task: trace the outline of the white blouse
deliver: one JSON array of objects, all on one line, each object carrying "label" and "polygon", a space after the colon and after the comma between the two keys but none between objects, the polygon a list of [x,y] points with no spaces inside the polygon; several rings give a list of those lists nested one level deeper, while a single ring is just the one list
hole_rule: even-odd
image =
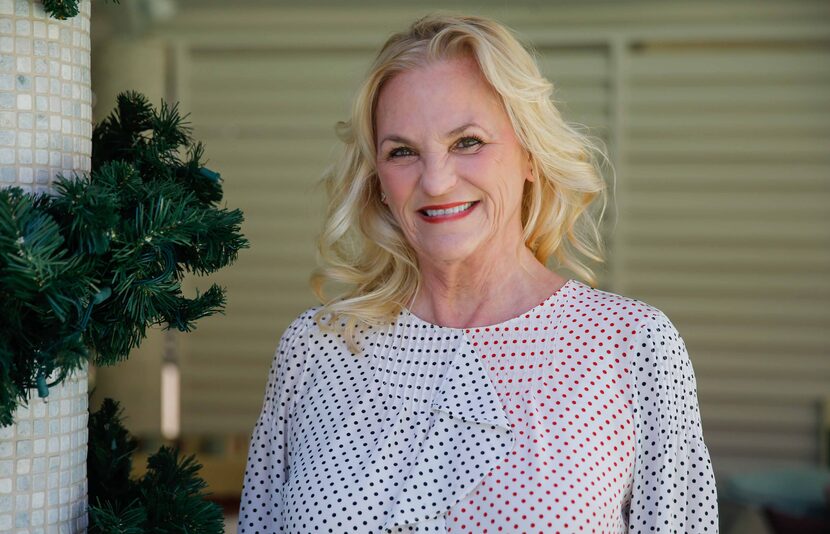
[{"label": "white blouse", "polygon": [[591,288],[571,279],[562,288],[527,313],[489,327],[462,329],[435,326],[404,310],[390,326],[364,331],[362,352],[353,356],[339,336],[321,332],[312,319],[317,307],[304,312],[284,332],[271,367],[263,408],[252,434],[239,517],[239,533],[369,533],[440,532],[471,533],[718,532],[717,492],[709,453],[703,440],[694,373],[681,336],[662,311],[637,300]]}]

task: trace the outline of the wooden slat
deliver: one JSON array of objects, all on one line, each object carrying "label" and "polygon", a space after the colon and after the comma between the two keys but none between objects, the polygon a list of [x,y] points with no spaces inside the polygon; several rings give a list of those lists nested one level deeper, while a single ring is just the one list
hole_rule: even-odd
[{"label": "wooden slat", "polygon": [[[714,26],[735,29],[768,25],[802,27],[818,20],[826,20],[830,11],[826,3],[819,0],[788,2],[766,0],[750,2],[720,1],[673,2],[657,7],[651,2],[604,3],[599,10],[596,5],[585,6],[579,3],[559,3],[543,9],[537,2],[513,2],[508,5],[496,0],[483,0],[474,7],[462,2],[444,2],[439,5],[445,9],[460,9],[493,16],[525,33],[531,28],[589,30],[610,26],[620,31],[621,27],[636,35],[654,27],[670,30],[677,28],[707,29]],[[322,28],[332,33],[341,32],[347,27],[368,31],[388,31],[398,28],[437,6],[403,6],[398,4],[344,5],[335,1],[325,3],[315,2],[316,8],[288,2],[275,9],[272,2],[247,0],[245,9],[228,10],[222,0],[179,0],[186,8],[176,25],[176,30],[189,31],[208,40],[216,36],[205,32],[206,28],[223,28],[227,31],[273,33],[289,30],[299,33],[310,28]]]},{"label": "wooden slat", "polygon": [[675,191],[679,192],[698,191],[738,192],[757,191],[779,191],[786,190],[805,193],[827,193],[827,164],[811,161],[764,161],[746,160],[738,162],[714,162],[700,159],[696,161],[644,162],[632,167],[625,179],[632,194],[653,191]]},{"label": "wooden slat", "polygon": [[[760,138],[755,140],[741,139],[730,139],[728,143],[714,139],[698,139],[691,141],[668,139],[648,139],[630,149],[629,158],[634,165],[642,161],[655,162],[667,162],[671,161],[679,163],[701,161],[702,157],[708,162],[757,161],[811,162],[830,163],[830,151],[827,150],[828,138],[808,138],[799,139],[785,139],[771,140]],[[661,112],[657,108],[649,112]]]},{"label": "wooden slat", "polygon": [[[719,455],[731,455],[746,458],[774,458],[778,460],[790,462],[798,461],[806,463],[817,456],[817,446],[811,442],[809,435],[797,436],[770,431],[739,432],[727,427],[718,428],[712,425],[707,436],[707,446],[715,457],[714,466]],[[754,470],[762,469],[765,464],[755,461],[753,466]]]},{"label": "wooden slat", "polygon": [[[678,128],[676,123],[666,121],[664,117],[656,114],[641,114],[630,117],[626,129],[627,134],[642,139],[650,137],[675,137],[692,138],[703,135],[709,136],[714,135],[730,137],[779,138],[783,135],[827,136],[830,131],[830,113],[817,109],[799,112],[784,112],[778,109],[767,109],[762,113],[743,114],[737,117],[728,110],[719,114],[686,114],[683,118],[682,128]],[[746,85],[747,90],[752,86]]]},{"label": "wooden slat", "polygon": [[749,50],[730,51],[726,49],[718,50],[706,49],[701,53],[685,50],[657,52],[637,55],[631,66],[628,76],[634,83],[650,81],[654,84],[666,80],[671,80],[669,84],[677,85],[684,84],[688,80],[693,80],[695,84],[705,84],[710,77],[715,86],[740,80],[752,79],[760,82],[765,79],[782,80],[807,78],[819,82],[830,82],[830,74],[827,70],[830,61],[823,46],[814,49],[790,48],[784,47],[778,50],[761,49],[757,51]]},{"label": "wooden slat", "polygon": [[735,431],[754,430],[760,427],[766,427],[784,433],[808,434],[814,431],[815,425],[815,407],[799,403],[777,404],[768,404],[763,410],[751,409],[754,407],[740,403],[732,404],[720,403],[715,405],[709,404],[702,404],[699,410],[707,415],[706,423],[712,427],[723,426],[731,428]]}]

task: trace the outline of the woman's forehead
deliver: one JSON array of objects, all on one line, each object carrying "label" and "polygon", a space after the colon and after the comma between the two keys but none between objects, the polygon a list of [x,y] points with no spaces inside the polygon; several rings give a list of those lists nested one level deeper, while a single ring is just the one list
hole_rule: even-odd
[{"label": "woman's forehead", "polygon": [[434,61],[419,67],[400,72],[388,80],[381,89],[375,113],[375,120],[379,136],[384,136],[386,129],[426,127],[449,131],[466,122],[500,122],[507,117],[500,99],[481,72],[475,60],[468,58],[451,59]]},{"label": "woman's forehead", "polygon": [[402,89],[412,88],[416,89],[426,85],[439,85],[442,81],[461,86],[481,85],[492,90],[483,74],[476,60],[468,56],[446,58],[429,60],[395,72],[383,83],[379,91],[379,100],[386,93],[390,92],[390,88],[397,91]]}]

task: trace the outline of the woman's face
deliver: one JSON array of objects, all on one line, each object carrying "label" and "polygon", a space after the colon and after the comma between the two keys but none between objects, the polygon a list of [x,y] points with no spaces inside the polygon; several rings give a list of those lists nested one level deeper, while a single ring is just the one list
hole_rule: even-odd
[{"label": "woman's face", "polygon": [[379,94],[375,118],[377,159],[376,163],[381,186],[387,197],[387,205],[422,262],[451,263],[467,259],[489,247],[508,252],[522,244],[521,214],[522,194],[525,181],[532,179],[528,154],[520,145],[499,97],[483,77],[474,58],[461,58],[439,61],[398,74],[386,82]]}]

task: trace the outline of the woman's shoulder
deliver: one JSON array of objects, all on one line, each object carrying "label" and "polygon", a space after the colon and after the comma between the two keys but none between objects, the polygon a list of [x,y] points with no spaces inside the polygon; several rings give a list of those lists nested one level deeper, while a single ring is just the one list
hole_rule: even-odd
[{"label": "woman's shoulder", "polygon": [[607,291],[596,289],[583,284],[584,289],[577,292],[575,306],[580,307],[578,312],[599,322],[603,318],[607,319],[605,327],[613,326],[613,332],[617,332],[622,346],[630,346],[631,362],[635,376],[640,383],[652,383],[657,375],[661,375],[666,379],[672,376],[683,377],[676,382],[684,382],[694,376],[690,368],[691,364],[684,340],[674,323],[660,308],[638,299]]},{"label": "woman's shoulder", "polygon": [[280,344],[286,346],[306,345],[311,346],[328,346],[330,349],[332,344],[337,345],[337,350],[341,350],[345,343],[342,332],[346,325],[345,320],[341,317],[334,326],[330,324],[330,315],[326,313],[321,313],[325,308],[321,305],[317,305],[308,308],[298,314],[284,330],[280,340]]},{"label": "woman's shoulder", "polygon": [[[570,315],[570,321],[582,324],[596,336],[601,334],[621,347],[630,347],[633,351],[632,365],[640,366],[649,354],[660,353],[664,361],[672,360],[673,364],[684,365],[683,360],[688,359],[683,338],[673,322],[662,309],[641,299],[609,291],[593,288],[578,281],[570,292],[564,313]],[[569,330],[578,331],[577,327]]]},{"label": "woman's shoulder", "polygon": [[293,346],[302,342],[301,340],[306,337],[317,327],[315,317],[321,306],[314,306],[303,311],[294,317],[285,328],[282,332],[280,339],[280,347],[286,347]]},{"label": "woman's shoulder", "polygon": [[[693,367],[683,338],[674,324],[661,309],[642,300],[580,284],[578,290],[573,292],[571,305],[575,308],[570,312],[573,317],[581,316],[586,324],[590,320],[604,329],[603,335],[613,340],[627,356],[623,359],[632,378],[632,384],[639,399],[653,399],[658,392],[663,400],[669,398],[679,406],[687,406],[690,401],[694,405],[696,383]],[[662,414],[666,409],[654,410],[654,414]],[[600,337],[596,328],[592,333]]]},{"label": "woman's shoulder", "polygon": [[308,308],[302,311],[292,319],[289,328],[292,326],[309,328],[316,323],[315,317],[322,308],[319,304]]},{"label": "woman's shoulder", "polygon": [[638,298],[592,287],[580,281],[574,281],[574,286],[569,295],[566,312],[583,315],[585,317],[602,317],[614,322],[622,321],[628,324],[641,324],[649,327],[666,323],[671,323],[666,314],[659,308]]}]

